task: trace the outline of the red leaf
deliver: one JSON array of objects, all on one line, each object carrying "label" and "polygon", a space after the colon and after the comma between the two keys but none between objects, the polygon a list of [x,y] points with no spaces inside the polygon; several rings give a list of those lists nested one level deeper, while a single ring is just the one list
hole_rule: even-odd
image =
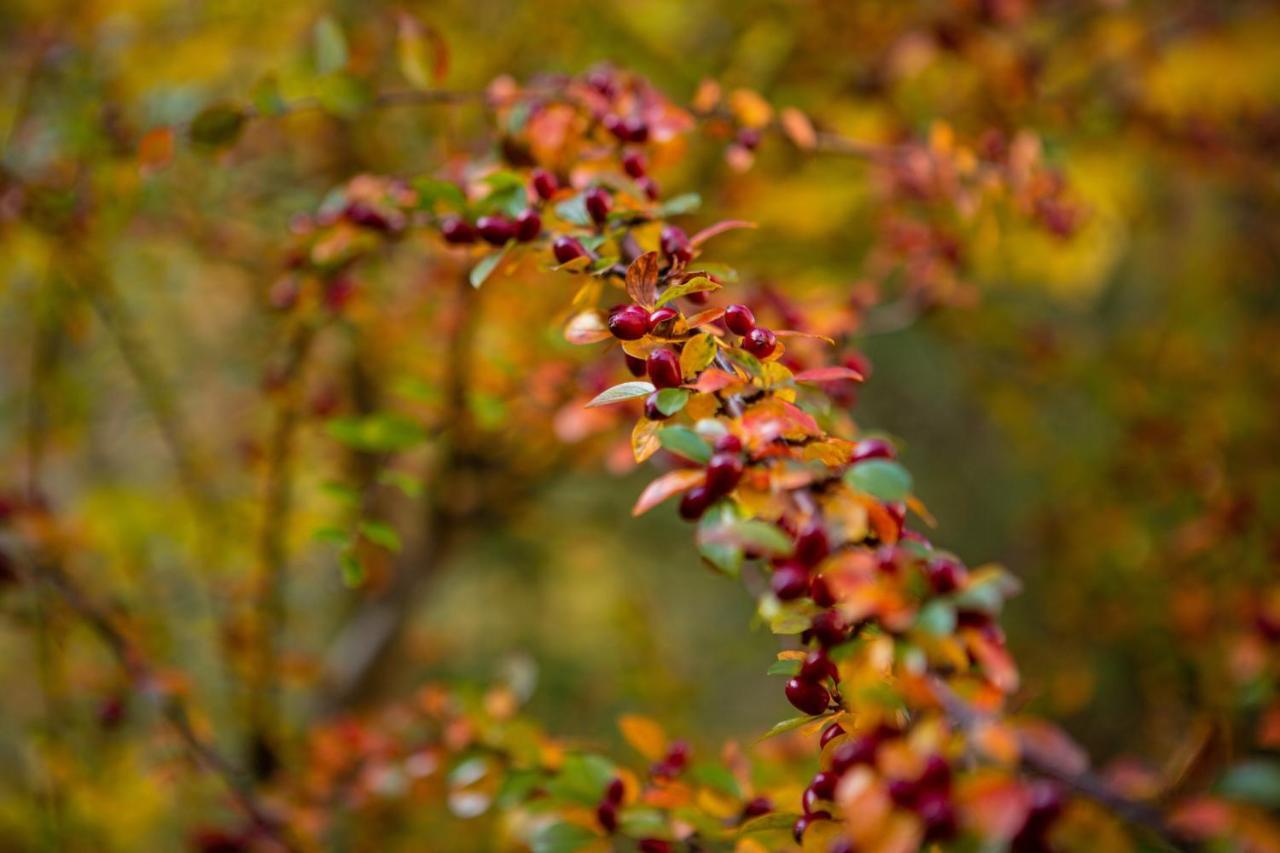
[{"label": "red leaf", "polygon": [[741,381],[738,377],[717,368],[708,368],[699,375],[695,384],[687,386],[701,393],[713,393]]},{"label": "red leaf", "polygon": [[755,223],[742,220],[725,220],[704,228],[692,236],[689,241],[691,246],[695,247],[720,234],[737,229],[754,229],[758,227]]},{"label": "red leaf", "polygon": [[864,377],[861,373],[848,367],[838,366],[828,366],[801,371],[794,376],[795,380],[801,382],[825,382],[841,380],[863,381]]},{"label": "red leaf", "polygon": [[705,476],[702,468],[694,469],[679,469],[660,476],[649,484],[640,495],[632,511],[633,516],[639,516],[671,497],[689,489],[701,483]]}]

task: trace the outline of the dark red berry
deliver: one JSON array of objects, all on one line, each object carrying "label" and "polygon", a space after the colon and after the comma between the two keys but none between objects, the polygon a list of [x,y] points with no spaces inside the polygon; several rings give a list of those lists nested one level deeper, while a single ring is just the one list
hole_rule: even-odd
[{"label": "dark red berry", "polygon": [[799,599],[808,592],[809,584],[809,576],[806,568],[794,562],[787,562],[775,568],[770,580],[770,588],[778,599],[784,601]]},{"label": "dark red berry", "polygon": [[850,457],[850,463],[856,463],[873,459],[895,459],[896,451],[892,444],[882,439],[871,438],[862,440],[856,443]]},{"label": "dark red berry", "polygon": [[548,200],[554,196],[559,187],[556,177],[551,173],[542,169],[535,169],[532,173],[532,186],[536,195],[543,200]]},{"label": "dark red berry", "polygon": [[760,327],[756,327],[750,331],[743,341],[743,348],[755,357],[762,359],[766,358],[776,350],[777,344],[776,336],[771,330]]},{"label": "dark red berry", "polygon": [[659,186],[650,176],[642,176],[636,180],[636,185],[644,194],[647,199],[651,201],[657,200],[660,194]]},{"label": "dark red berry", "polygon": [[672,416],[663,412],[658,406],[658,392],[655,391],[647,397],[644,406],[644,415],[648,420],[657,421],[666,420]]},{"label": "dark red berry", "polygon": [[487,242],[496,246],[502,246],[515,237],[516,231],[515,224],[510,220],[501,216],[484,216],[477,220],[476,227],[481,237]]},{"label": "dark red berry", "polygon": [[668,225],[663,227],[660,234],[660,247],[663,254],[669,258],[687,264],[692,258],[692,252],[688,237],[684,230],[675,225]]},{"label": "dark red berry", "polygon": [[813,650],[803,661],[798,677],[802,679],[821,683],[828,678],[833,679],[838,677],[837,669],[824,650]]},{"label": "dark red berry", "polygon": [[683,770],[687,766],[690,759],[690,748],[688,743],[683,740],[677,740],[672,742],[663,760],[678,772]]},{"label": "dark red berry", "polygon": [[842,726],[837,723],[831,723],[822,730],[819,743],[820,749],[825,747],[830,741],[844,734],[845,732]]},{"label": "dark red berry", "polygon": [[793,826],[793,836],[797,843],[802,843],[804,834],[810,825],[821,820],[829,820],[831,817],[830,813],[824,811],[821,811],[799,817]]},{"label": "dark red berry", "polygon": [[890,797],[896,805],[906,808],[910,808],[915,804],[920,793],[919,786],[913,780],[894,779],[889,782],[888,791]]},{"label": "dark red berry", "polygon": [[953,592],[958,589],[964,579],[966,572],[963,566],[957,561],[948,557],[936,557],[927,563],[925,569],[926,576],[933,590],[941,596]]},{"label": "dark red berry", "polygon": [[[677,387],[683,382],[678,356],[674,350],[667,348],[659,348],[650,352],[646,362],[647,372],[651,382],[659,389]],[[645,328],[647,329],[648,319],[646,314],[645,319]]]},{"label": "dark red berry", "polygon": [[795,557],[801,562],[808,566],[815,566],[828,556],[830,547],[826,531],[821,522],[815,520],[810,522],[798,532],[795,542]]},{"label": "dark red berry", "polygon": [[627,304],[617,308],[610,313],[607,323],[611,333],[620,340],[637,340],[647,334],[648,328],[649,313],[641,306],[634,304]]},{"label": "dark red berry", "polygon": [[955,811],[949,796],[941,792],[928,792],[921,796],[916,806],[916,811],[924,825],[927,839],[937,841],[949,839],[956,835],[957,825]]},{"label": "dark red berry", "polygon": [[584,197],[584,203],[587,211],[593,221],[598,224],[604,223],[612,207],[612,199],[607,191],[599,187],[593,187],[587,191]]},{"label": "dark red berry", "polygon": [[830,701],[830,695],[827,689],[818,683],[797,678],[792,678],[786,683],[785,690],[786,697],[791,704],[804,713],[815,715],[823,713],[827,708]]},{"label": "dark red berry", "polygon": [[705,512],[712,502],[710,495],[706,488],[702,486],[697,486],[684,493],[679,504],[679,513],[682,518],[689,521],[698,520]]},{"label": "dark red berry", "polygon": [[552,248],[554,256],[559,264],[566,264],[587,254],[586,250],[577,239],[567,236],[560,236],[553,241]]},{"label": "dark red berry", "polygon": [[603,127],[620,141],[627,141],[628,131],[622,118],[615,114],[606,114],[601,121]]},{"label": "dark red berry", "polygon": [[624,351],[623,353],[625,365],[632,376],[639,378],[645,375],[646,369],[645,361],[629,354]]},{"label": "dark red berry", "polygon": [[665,840],[652,838],[641,839],[638,843],[638,849],[639,853],[671,853],[673,848],[671,842]]},{"label": "dark red berry", "polygon": [[648,140],[649,134],[649,129],[647,124],[641,117],[633,116],[623,120],[623,125],[624,137],[626,141],[638,143],[642,143]]},{"label": "dark red berry", "polygon": [[812,779],[809,787],[822,799],[829,800],[833,799],[839,779],[838,775],[828,772],[819,772]]},{"label": "dark red berry", "polygon": [[453,244],[467,244],[475,242],[476,236],[474,228],[462,218],[450,216],[442,220],[440,224],[441,233],[446,242]]},{"label": "dark red berry", "polygon": [[625,796],[625,785],[621,778],[614,777],[607,785],[605,791],[605,796],[606,800],[615,804],[620,804]]},{"label": "dark red berry", "polygon": [[820,796],[811,786],[804,790],[802,797],[802,809],[805,814],[810,814],[820,810],[819,803],[826,799]]},{"label": "dark red berry", "polygon": [[649,316],[649,331],[654,334],[661,328],[665,331],[670,331],[670,326],[679,315],[678,311],[670,306],[663,306],[653,311]]},{"label": "dark red berry", "polygon": [[723,316],[726,328],[732,333],[743,336],[748,335],[755,327],[755,317],[750,308],[742,304],[734,304],[727,307]]},{"label": "dark red berry", "polygon": [[741,439],[736,435],[729,433],[718,438],[714,445],[715,452],[734,453],[740,453],[743,447]]},{"label": "dark red berry", "polygon": [[641,152],[635,151],[628,151],[622,159],[622,166],[627,175],[633,178],[639,178],[644,176],[647,170],[647,166],[645,158]]},{"label": "dark red berry", "polygon": [[737,135],[737,143],[748,150],[753,150],[757,148],[761,141],[761,133],[759,129],[745,127],[740,129]]},{"label": "dark red berry", "polygon": [[931,790],[945,790],[949,787],[951,779],[951,768],[949,764],[942,756],[934,754],[928,757],[925,767],[918,781],[921,787]]},{"label": "dark red berry", "polygon": [[744,465],[739,455],[730,453],[715,453],[708,462],[707,466],[705,483],[708,490],[717,498],[727,495],[735,488],[743,475]]},{"label": "dark red berry", "polygon": [[345,207],[344,214],[349,221],[356,225],[385,233],[394,230],[392,221],[385,215],[371,205],[358,201],[352,201]]},{"label": "dark red berry", "polygon": [[820,607],[831,607],[836,603],[836,599],[825,577],[821,576],[814,576],[811,581],[809,593],[815,604]]},{"label": "dark red berry", "polygon": [[772,802],[768,797],[760,796],[752,799],[745,803],[742,810],[742,819],[745,820],[764,815],[772,812],[774,807]]},{"label": "dark red berry", "polygon": [[616,831],[618,824],[618,811],[615,803],[606,800],[599,803],[596,809],[596,818],[602,829],[606,832],[611,834]]},{"label": "dark red berry", "polygon": [[855,766],[874,763],[881,740],[873,734],[866,734],[848,740],[836,747],[832,752],[831,761],[832,772],[838,775],[842,775]]},{"label": "dark red berry", "polygon": [[515,221],[515,238],[521,242],[528,242],[537,238],[541,234],[542,224],[540,216],[535,210],[527,209],[519,214]]},{"label": "dark red berry", "polygon": [[828,610],[816,615],[811,623],[811,630],[814,638],[822,645],[828,647],[840,644],[847,638],[847,628],[841,615],[833,610]]}]

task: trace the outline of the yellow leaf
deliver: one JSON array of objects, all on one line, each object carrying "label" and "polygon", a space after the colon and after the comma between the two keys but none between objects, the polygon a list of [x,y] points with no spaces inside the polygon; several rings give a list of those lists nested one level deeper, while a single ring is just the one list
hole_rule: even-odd
[{"label": "yellow leaf", "polygon": [[649,761],[659,761],[664,755],[667,748],[667,736],[660,724],[650,718],[637,715],[624,715],[619,720],[619,728],[626,742]]},{"label": "yellow leaf", "polygon": [[761,128],[768,124],[772,118],[773,112],[771,105],[758,93],[749,89],[741,88],[735,90],[730,94],[729,101],[730,110],[741,125],[752,128]]},{"label": "yellow leaf", "polygon": [[661,447],[657,434],[661,426],[660,422],[645,419],[637,422],[632,434],[632,449],[636,463],[641,463],[651,457]]},{"label": "yellow leaf", "polygon": [[680,365],[684,377],[691,378],[695,376],[702,370],[711,364],[715,357],[717,349],[714,337],[708,334],[702,334],[693,338],[686,343],[680,355]]}]

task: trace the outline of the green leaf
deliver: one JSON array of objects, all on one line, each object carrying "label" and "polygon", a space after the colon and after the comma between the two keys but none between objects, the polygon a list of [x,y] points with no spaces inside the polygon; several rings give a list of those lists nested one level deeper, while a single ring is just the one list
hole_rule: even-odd
[{"label": "green leaf", "polygon": [[485,257],[473,267],[469,275],[469,280],[473,288],[479,288],[492,274],[507,254],[508,247],[504,247],[501,251],[496,252]]},{"label": "green leaf", "polygon": [[791,659],[775,660],[769,667],[766,674],[771,675],[781,675],[789,677],[795,676],[798,673],[803,661]]},{"label": "green leaf", "polygon": [[1257,759],[1240,763],[1229,769],[1216,786],[1218,792],[1228,798],[1250,802],[1268,808],[1280,808],[1280,762]]},{"label": "green leaf", "polygon": [[739,835],[769,831],[790,831],[800,816],[795,813],[773,812],[749,820],[740,825],[738,831]]},{"label": "green leaf", "polygon": [[657,409],[666,415],[671,416],[683,409],[692,394],[689,390],[681,388],[666,388],[657,392],[655,404]]},{"label": "green leaf", "polygon": [[364,581],[364,572],[363,568],[353,553],[349,550],[339,553],[339,564],[344,584],[349,587],[357,587]]},{"label": "green leaf", "polygon": [[575,225],[584,226],[591,226],[593,221],[585,206],[585,197],[580,194],[555,205],[555,212],[558,218]]},{"label": "green leaf", "polygon": [[699,276],[680,284],[669,287],[656,299],[656,306],[660,306],[672,300],[697,292],[705,292],[718,290],[722,286],[705,277]]},{"label": "green leaf", "polygon": [[342,528],[331,526],[325,526],[318,529],[314,532],[313,537],[316,541],[344,548],[350,546],[351,536],[349,531]]},{"label": "green leaf", "polygon": [[704,763],[696,765],[691,769],[690,774],[695,781],[704,786],[714,788],[735,797],[742,797],[742,792],[737,780],[727,768],[719,764]]},{"label": "green leaf", "polygon": [[331,419],[326,426],[327,433],[336,440],[355,449],[367,452],[396,452],[410,448],[426,440],[426,430],[418,423],[406,417],[390,413],[378,413],[367,416],[352,416]]},{"label": "green leaf", "polygon": [[951,602],[939,599],[935,599],[924,606],[917,615],[914,626],[917,630],[934,635],[949,635],[955,630],[957,619],[956,607]]},{"label": "green leaf", "polygon": [[372,103],[373,95],[368,83],[362,79],[346,74],[338,74],[324,78],[317,89],[316,96],[321,106],[331,114],[344,118],[351,118],[361,113]]},{"label": "green leaf", "polygon": [[193,143],[210,148],[228,145],[236,140],[243,128],[246,118],[244,111],[232,104],[220,103],[205,108],[193,120],[190,127],[190,137]]},{"label": "green leaf", "polygon": [[664,449],[693,461],[704,464],[709,461],[712,454],[711,445],[707,442],[692,429],[682,426],[672,426],[661,429],[658,433],[659,442]]},{"label": "green leaf", "polygon": [[345,67],[348,57],[348,51],[346,39],[341,28],[332,16],[325,15],[316,22],[313,31],[313,55],[315,69],[320,74],[328,74]]},{"label": "green leaf", "polygon": [[855,464],[845,475],[845,480],[850,486],[883,501],[901,501],[911,494],[912,478],[908,471],[895,461],[881,459],[874,459]]},{"label": "green leaf", "polygon": [[360,533],[367,539],[377,545],[393,552],[400,552],[402,545],[398,533],[389,525],[384,522],[373,520],[360,521],[359,527]]},{"label": "green leaf", "polygon": [[831,712],[828,712],[816,717],[806,715],[785,720],[776,724],[765,734],[758,739],[761,741],[796,729],[808,723],[831,716]]},{"label": "green leaf", "polygon": [[702,200],[698,193],[688,193],[671,198],[659,207],[659,215],[663,217],[685,214],[695,211],[701,206]]},{"label": "green leaf", "polygon": [[287,106],[280,92],[277,80],[274,75],[267,75],[259,80],[253,87],[250,94],[251,103],[258,114],[262,116],[277,116],[283,113]]},{"label": "green leaf", "polygon": [[664,814],[658,809],[643,807],[632,807],[623,810],[619,815],[619,827],[622,834],[630,837],[653,838],[669,838],[670,830]]},{"label": "green leaf", "polygon": [[598,802],[605,788],[616,774],[616,767],[606,759],[598,755],[582,753],[574,753],[566,757],[558,773],[547,785],[548,791],[556,798],[592,805]]},{"label": "green leaf", "polygon": [[604,406],[623,401],[649,395],[654,392],[655,386],[646,381],[628,381],[612,387],[599,394],[585,405],[589,408]]},{"label": "green leaf", "polygon": [[391,486],[397,489],[407,497],[412,498],[420,497],[423,491],[422,483],[416,478],[402,472],[390,470],[384,470],[378,474],[378,483]]},{"label": "green leaf", "polygon": [[958,609],[969,610],[976,610],[991,614],[999,613],[1004,601],[1018,592],[1020,585],[1017,579],[1001,568],[989,567],[973,574],[965,588],[951,597]]},{"label": "green leaf", "polygon": [[598,838],[596,834],[580,825],[559,821],[546,824],[538,828],[529,840],[533,853],[572,853],[584,847]]},{"label": "green leaf", "polygon": [[421,177],[413,180],[413,186],[418,194],[418,208],[425,210],[436,210],[438,204],[451,211],[460,211],[466,207],[466,198],[461,188],[451,181],[427,177]]}]

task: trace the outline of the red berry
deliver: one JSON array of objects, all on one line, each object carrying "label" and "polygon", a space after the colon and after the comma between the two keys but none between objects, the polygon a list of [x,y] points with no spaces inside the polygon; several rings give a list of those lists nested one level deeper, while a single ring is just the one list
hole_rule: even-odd
[{"label": "red berry", "polygon": [[646,142],[649,136],[649,129],[647,123],[640,117],[633,116],[628,118],[623,121],[623,130],[627,141],[638,143]]},{"label": "red berry", "polygon": [[638,179],[644,176],[647,170],[647,166],[645,158],[641,152],[635,151],[628,151],[622,159],[622,165],[624,170],[630,177]]},{"label": "red berry", "polygon": [[856,463],[873,459],[895,459],[896,451],[892,444],[882,439],[871,438],[862,440],[856,443],[850,457],[850,463]]},{"label": "red berry", "polygon": [[774,807],[772,802],[768,797],[760,796],[752,799],[745,803],[742,810],[742,819],[745,820],[763,815],[772,812]]},{"label": "red berry", "polygon": [[925,569],[926,576],[933,590],[941,596],[953,592],[958,589],[967,573],[962,565],[956,560],[946,557],[936,557],[927,563]]},{"label": "red berry", "polygon": [[696,486],[683,494],[679,506],[679,513],[682,518],[689,521],[695,521],[702,517],[712,501],[709,493],[704,486]]},{"label": "red berry", "polygon": [[822,645],[828,647],[837,645],[847,639],[847,630],[842,617],[835,610],[827,610],[815,616],[811,623],[811,630],[814,637]]},{"label": "red berry", "polygon": [[660,246],[662,253],[672,260],[677,260],[683,263],[688,263],[692,258],[692,251],[687,235],[682,228],[672,225],[663,226],[660,235]]},{"label": "red berry", "polygon": [[815,604],[821,607],[831,607],[836,603],[836,599],[826,579],[821,576],[814,576],[811,581],[809,593]]},{"label": "red berry", "polygon": [[723,316],[726,328],[732,333],[744,336],[749,334],[755,327],[755,317],[750,308],[742,304],[734,304],[727,307]]},{"label": "red berry", "polygon": [[584,199],[586,209],[592,220],[599,225],[604,223],[612,207],[612,199],[607,191],[599,187],[593,187],[586,192]]},{"label": "red berry", "polygon": [[554,196],[559,187],[556,177],[551,173],[542,169],[535,169],[532,173],[532,185],[535,193],[541,200],[547,200]]},{"label": "red berry", "polygon": [[873,734],[867,734],[846,741],[835,748],[832,753],[831,760],[832,772],[838,775],[842,775],[855,766],[874,763],[881,740]]},{"label": "red berry", "polygon": [[606,800],[615,804],[620,804],[624,798],[625,792],[625,786],[621,778],[614,777],[608,784],[605,791],[605,796]]},{"label": "red berry", "polygon": [[919,787],[913,780],[894,779],[889,782],[888,792],[893,802],[900,807],[911,808],[915,804],[920,793]]},{"label": "red berry", "polygon": [[660,194],[658,184],[650,176],[642,176],[636,180],[636,185],[644,194],[647,199],[651,201],[657,200]]},{"label": "red berry", "polygon": [[836,667],[824,650],[819,649],[812,652],[804,659],[798,677],[802,679],[820,683],[828,678],[835,679],[839,676]]},{"label": "red berry", "polygon": [[599,824],[606,832],[611,834],[617,830],[618,824],[618,811],[615,803],[606,800],[599,803],[596,809],[596,817]]},{"label": "red berry", "polygon": [[653,311],[649,316],[649,331],[654,334],[661,326],[668,330],[671,323],[680,315],[676,309],[669,306],[663,306]]},{"label": "red berry", "polygon": [[644,414],[647,419],[653,421],[661,421],[669,418],[672,416],[665,413],[659,408],[657,402],[659,393],[655,391],[647,397],[644,406]]},{"label": "red berry", "polygon": [[812,521],[798,532],[795,542],[795,558],[807,566],[815,566],[828,556],[830,549],[829,541],[825,529],[819,521]]},{"label": "red berry", "polygon": [[619,116],[615,114],[606,114],[601,121],[605,129],[621,141],[627,141],[627,131],[623,119]]},{"label": "red berry", "polygon": [[715,452],[734,453],[740,453],[743,447],[741,439],[736,435],[729,433],[718,438],[714,445]]},{"label": "red berry", "polygon": [[786,697],[790,703],[802,712],[812,715],[820,714],[826,710],[830,701],[830,695],[827,689],[818,683],[797,678],[792,678],[786,683],[785,690]]},{"label": "red berry", "polygon": [[819,743],[820,749],[825,747],[830,741],[844,734],[845,730],[837,723],[831,723],[822,730]]},{"label": "red berry", "polygon": [[672,849],[672,844],[668,841],[660,839],[651,838],[641,839],[638,843],[638,849],[639,853],[671,853]]},{"label": "red berry", "polygon": [[515,237],[517,227],[508,219],[501,216],[485,216],[478,219],[476,225],[481,237],[487,242],[496,246],[502,246]]},{"label": "red berry", "polygon": [[645,336],[648,330],[648,312],[641,306],[634,304],[627,304],[617,308],[610,313],[607,323],[611,333],[620,340],[636,340]]},{"label": "red berry", "polygon": [[750,331],[743,341],[743,348],[755,357],[762,359],[766,358],[776,350],[777,342],[775,334],[771,330],[760,327],[756,327]]},{"label": "red berry", "polygon": [[644,360],[633,356],[623,351],[625,365],[632,376],[639,378],[645,375],[646,367]]},{"label": "red berry", "polygon": [[[682,375],[678,357],[674,350],[667,348],[661,348],[649,352],[646,364],[648,376],[655,387],[659,389],[677,387],[682,383]],[[645,319],[645,328],[647,329],[648,318],[646,314]]]},{"label": "red berry", "polygon": [[829,800],[833,799],[839,779],[838,775],[828,772],[819,772],[812,778],[809,788],[815,792],[821,799]]},{"label": "red berry", "polygon": [[535,210],[527,209],[519,214],[515,221],[515,238],[521,242],[528,242],[540,236],[542,225],[540,216]]},{"label": "red berry", "polygon": [[921,787],[932,790],[945,790],[949,787],[951,779],[951,768],[948,762],[940,755],[934,754],[928,757],[925,767],[918,781]]},{"label": "red berry", "polygon": [[361,201],[352,201],[345,207],[344,214],[346,219],[356,225],[380,232],[389,232],[395,229],[391,220],[381,212],[372,206]]},{"label": "red berry", "polygon": [[741,459],[738,455],[729,453],[715,453],[708,462],[705,483],[708,490],[718,498],[727,495],[736,487],[743,474],[744,466]]},{"label": "red berry", "polygon": [[553,241],[552,248],[554,256],[559,264],[565,264],[587,254],[586,250],[577,239],[567,236],[560,236]]},{"label": "red berry", "polygon": [[770,582],[770,587],[774,594],[779,600],[786,601],[798,599],[806,594],[809,588],[809,575],[806,568],[794,562],[786,562],[774,569]]},{"label": "red berry", "polygon": [[957,825],[955,811],[949,796],[940,792],[928,792],[922,796],[916,806],[917,813],[924,824],[926,837],[931,840],[946,840],[956,835]]},{"label": "red berry", "polygon": [[451,216],[444,219],[440,222],[441,233],[446,242],[453,244],[468,244],[476,241],[476,233],[472,226],[460,217]]}]

